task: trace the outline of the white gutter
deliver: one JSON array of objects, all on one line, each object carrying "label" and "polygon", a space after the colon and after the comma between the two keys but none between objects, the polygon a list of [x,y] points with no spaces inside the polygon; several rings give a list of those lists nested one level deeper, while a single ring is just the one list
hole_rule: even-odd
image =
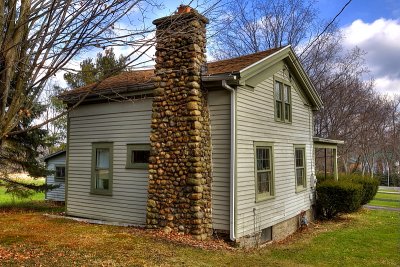
[{"label": "white gutter", "polygon": [[235,103],[236,93],[235,89],[227,84],[226,80],[222,80],[222,87],[230,92],[230,104],[231,108],[230,113],[230,118],[231,122],[230,129],[231,129],[230,136],[230,147],[231,145],[230,152],[230,239],[234,242],[236,238],[235,227],[236,227],[235,222],[236,205],[235,204],[236,198],[235,200],[236,192],[235,194],[236,188],[235,183],[236,153],[236,136],[235,132],[236,124],[236,107]]}]

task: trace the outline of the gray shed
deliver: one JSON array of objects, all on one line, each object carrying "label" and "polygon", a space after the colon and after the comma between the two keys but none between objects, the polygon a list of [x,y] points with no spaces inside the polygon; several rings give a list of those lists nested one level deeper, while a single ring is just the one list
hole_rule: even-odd
[{"label": "gray shed", "polygon": [[44,158],[48,170],[55,171],[46,177],[46,184],[53,185],[60,185],[60,187],[46,192],[45,199],[55,201],[60,201],[65,202],[65,190],[66,168],[66,151],[62,150],[55,153],[51,154]]}]

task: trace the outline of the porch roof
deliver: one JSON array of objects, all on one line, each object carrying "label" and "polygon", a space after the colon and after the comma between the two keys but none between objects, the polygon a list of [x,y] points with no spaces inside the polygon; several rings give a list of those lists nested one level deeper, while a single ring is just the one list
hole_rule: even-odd
[{"label": "porch roof", "polygon": [[329,139],[318,137],[313,137],[313,139],[314,147],[319,148],[336,148],[338,144],[339,145],[345,144],[343,140],[339,140]]}]

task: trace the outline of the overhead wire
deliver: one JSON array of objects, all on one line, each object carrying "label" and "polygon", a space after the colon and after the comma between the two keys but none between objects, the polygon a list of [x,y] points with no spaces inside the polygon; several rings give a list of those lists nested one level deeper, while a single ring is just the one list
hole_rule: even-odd
[{"label": "overhead wire", "polygon": [[322,32],[318,34],[316,38],[308,45],[306,47],[302,52],[299,57],[301,58],[304,53],[310,48],[312,47],[312,46],[329,28],[341,14],[352,1],[353,0],[349,0],[341,9],[335,16],[327,25]]}]

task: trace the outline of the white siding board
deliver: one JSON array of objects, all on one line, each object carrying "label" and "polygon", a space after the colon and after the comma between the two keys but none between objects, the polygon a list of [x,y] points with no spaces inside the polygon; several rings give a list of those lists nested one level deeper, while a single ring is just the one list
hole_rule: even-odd
[{"label": "white siding board", "polygon": [[[312,125],[310,125],[310,108],[306,106],[298,92],[297,83],[291,82],[292,108],[292,123],[281,123],[274,120],[273,77],[269,77],[254,88],[254,92],[239,88],[237,95],[237,219],[237,233],[238,237],[252,233],[254,229],[260,230],[288,219],[299,214],[301,210],[308,210],[312,204],[309,198],[311,192],[309,188],[310,184],[309,178],[311,173],[312,149]],[[256,202],[255,197],[254,154],[254,141],[268,142],[273,144],[273,153],[274,181],[275,197],[264,201]],[[294,144],[306,145],[306,165],[307,189],[301,192],[296,193],[294,163]],[[290,82],[280,71],[275,76]]]}]

